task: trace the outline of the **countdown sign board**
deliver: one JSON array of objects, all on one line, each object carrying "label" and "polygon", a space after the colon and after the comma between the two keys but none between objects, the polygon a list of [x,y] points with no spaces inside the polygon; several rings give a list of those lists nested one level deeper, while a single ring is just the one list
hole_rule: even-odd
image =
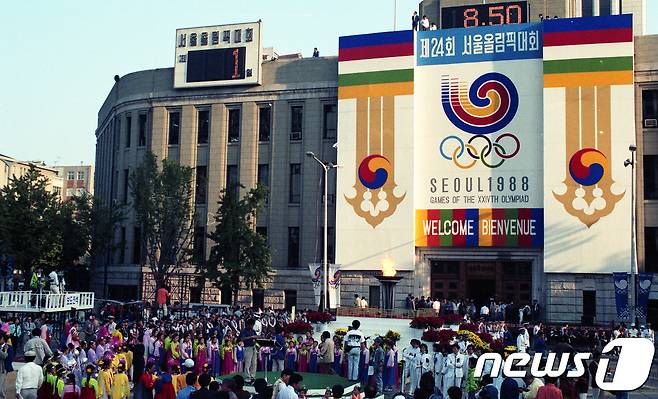
[{"label": "countdown sign board", "polygon": [[502,246],[541,247],[543,243],[542,117],[542,46],[541,24],[517,24],[474,29],[459,29],[419,32],[417,39],[417,67],[415,73],[414,113],[415,117],[415,230],[416,246],[464,246],[475,247]]},{"label": "countdown sign board", "polygon": [[478,4],[462,6],[448,7],[441,9],[441,29],[461,28],[478,27],[526,23],[528,22],[529,12],[527,1],[515,1],[513,2],[487,4]]},{"label": "countdown sign board", "polygon": [[205,87],[232,85],[261,84],[261,22],[259,22],[177,29],[176,34],[174,77],[174,88]]}]

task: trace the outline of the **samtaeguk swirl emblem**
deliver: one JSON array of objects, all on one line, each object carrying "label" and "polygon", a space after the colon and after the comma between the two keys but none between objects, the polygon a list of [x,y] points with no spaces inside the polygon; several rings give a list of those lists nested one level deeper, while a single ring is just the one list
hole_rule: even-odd
[{"label": "samtaeguk swirl emblem", "polygon": [[584,186],[592,186],[601,181],[607,172],[608,166],[608,161],[605,155],[597,149],[591,148],[583,148],[575,153],[571,158],[569,164],[569,172],[573,180],[577,183]]},{"label": "samtaeguk swirl emblem", "polygon": [[380,155],[374,154],[363,159],[358,168],[358,174],[360,182],[368,189],[378,189],[384,186],[392,172],[392,166],[388,159]]}]

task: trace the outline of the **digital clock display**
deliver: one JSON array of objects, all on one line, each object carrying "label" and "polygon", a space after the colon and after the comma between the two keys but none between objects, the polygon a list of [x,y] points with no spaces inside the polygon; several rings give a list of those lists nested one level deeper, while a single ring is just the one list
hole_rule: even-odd
[{"label": "digital clock display", "polygon": [[441,29],[476,27],[499,25],[524,23],[528,22],[528,6],[527,1],[516,1],[511,2],[488,4],[478,4],[465,6],[447,7],[441,9]]},{"label": "digital clock display", "polygon": [[221,81],[226,80],[241,79],[245,79],[245,47],[237,47],[235,48],[222,48],[206,50],[189,51],[187,58],[187,82]]}]

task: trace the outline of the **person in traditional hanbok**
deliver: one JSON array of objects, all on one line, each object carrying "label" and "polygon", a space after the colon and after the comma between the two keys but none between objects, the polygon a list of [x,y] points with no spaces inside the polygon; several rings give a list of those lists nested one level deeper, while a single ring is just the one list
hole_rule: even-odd
[{"label": "person in traditional hanbok", "polygon": [[112,386],[111,395],[112,399],[127,399],[130,395],[130,387],[128,377],[126,374],[126,367],[124,363],[120,363],[117,369],[117,373],[113,376],[112,381]]},{"label": "person in traditional hanbok", "polygon": [[80,399],[98,399],[100,396],[100,391],[99,387],[98,382],[93,376],[95,368],[92,364],[88,364],[85,368],[85,377],[81,380],[81,384]]},{"label": "person in traditional hanbok", "polygon": [[106,359],[99,360],[99,365],[100,369],[98,373],[98,378],[100,397],[102,399],[107,399],[111,396],[112,382],[112,375],[110,369],[110,364]]},{"label": "person in traditional hanbok", "polygon": [[370,363],[370,351],[367,346],[366,342],[361,343],[359,366],[359,380],[364,387],[368,385],[369,379],[368,371]]},{"label": "person in traditional hanbok", "polygon": [[319,352],[318,345],[317,341],[313,341],[312,344],[311,348],[309,352],[309,372],[313,373],[317,373],[318,371],[317,367],[318,361],[318,356]]},{"label": "person in traditional hanbok", "polygon": [[342,346],[339,341],[335,343],[334,356],[334,361],[333,366],[334,372],[336,375],[343,376],[343,356],[344,352],[341,348]]},{"label": "person in traditional hanbok", "polygon": [[61,396],[62,399],[80,399],[80,389],[77,385],[75,376],[72,372],[67,375],[66,381]]},{"label": "person in traditional hanbok", "polygon": [[236,347],[235,348],[235,357],[236,371],[239,372],[243,372],[244,370],[245,354],[244,342],[241,340],[239,340]]},{"label": "person in traditional hanbok", "polygon": [[66,341],[66,345],[73,344],[74,347],[77,348],[80,346],[80,339],[78,331],[78,325],[77,321],[75,321],[69,330]]},{"label": "person in traditional hanbok", "polygon": [[271,347],[265,347],[265,346],[260,348],[259,353],[259,359],[258,370],[261,371],[269,370],[269,360],[271,351]]},{"label": "person in traditional hanbok", "polygon": [[392,391],[397,384],[397,351],[394,342],[390,341],[387,344],[387,349],[384,361],[384,365],[385,367],[383,375],[383,381],[384,389],[388,391]]},{"label": "person in traditional hanbok", "polygon": [[297,350],[294,341],[290,341],[289,344],[288,348],[286,352],[285,359],[286,368],[293,370],[296,370]]},{"label": "person in traditional hanbok", "polygon": [[211,371],[211,375],[215,377],[221,375],[221,358],[222,360],[221,347],[215,334],[211,340],[208,346],[208,360],[210,367]]},{"label": "person in traditional hanbok", "polygon": [[303,344],[298,352],[297,369],[298,372],[308,372],[309,354],[308,346],[305,344]]},{"label": "person in traditional hanbok", "polygon": [[224,343],[221,348],[222,354],[222,375],[226,375],[234,373],[235,368],[235,349],[233,345],[229,336],[225,338]]},{"label": "person in traditional hanbok", "polygon": [[208,356],[207,355],[207,347],[205,342],[205,338],[201,338],[198,344],[195,349],[196,354],[195,357],[195,371],[197,375],[202,374],[203,369],[203,365],[207,363]]}]

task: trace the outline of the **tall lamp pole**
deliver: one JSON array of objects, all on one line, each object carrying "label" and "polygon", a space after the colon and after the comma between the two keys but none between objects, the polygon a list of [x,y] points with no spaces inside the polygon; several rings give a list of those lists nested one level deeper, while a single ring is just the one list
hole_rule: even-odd
[{"label": "tall lamp pole", "polygon": [[328,173],[329,169],[337,168],[338,166],[331,163],[327,163],[320,160],[313,152],[309,151],[305,153],[308,157],[312,158],[323,168],[324,176],[324,209],[323,248],[323,290],[322,311],[326,311],[328,307],[327,304],[328,298],[328,259],[327,248],[328,226]]},{"label": "tall lamp pole", "polygon": [[631,166],[631,255],[631,263],[630,268],[631,270],[629,286],[629,303],[631,323],[634,323],[637,316],[636,313],[636,277],[637,269],[636,265],[637,261],[636,242],[636,215],[635,192],[635,155],[637,148],[635,144],[630,144],[629,149],[632,158],[624,160],[624,166],[626,167]]}]

